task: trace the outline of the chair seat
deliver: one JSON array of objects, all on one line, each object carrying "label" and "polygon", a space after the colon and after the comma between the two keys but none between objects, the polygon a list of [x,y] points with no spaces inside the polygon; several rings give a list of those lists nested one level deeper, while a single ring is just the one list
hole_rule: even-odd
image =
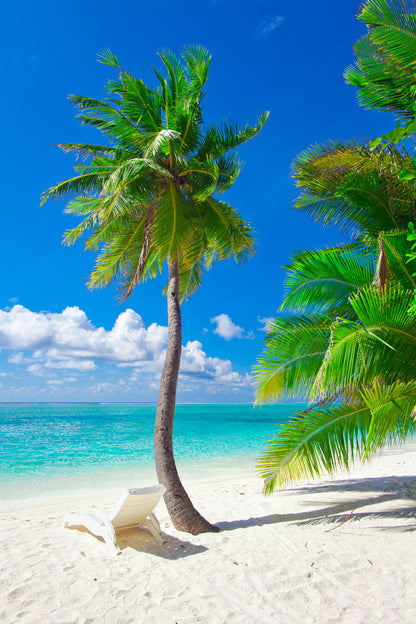
[{"label": "chair seat", "polygon": [[144,488],[129,488],[122,495],[117,506],[113,509],[105,510],[94,510],[84,513],[71,513],[64,517],[64,527],[70,528],[79,526],[83,526],[96,536],[102,537],[113,552],[118,555],[121,551],[116,542],[116,533],[129,529],[140,527],[148,529],[158,543],[162,545],[163,541],[160,532],[160,525],[153,511],[159,502],[165,491],[165,486],[160,485]]}]

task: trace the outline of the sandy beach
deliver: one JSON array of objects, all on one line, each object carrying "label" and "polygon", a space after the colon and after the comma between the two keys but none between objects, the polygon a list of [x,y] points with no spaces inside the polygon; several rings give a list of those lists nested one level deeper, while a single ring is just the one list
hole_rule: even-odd
[{"label": "sandy beach", "polygon": [[118,537],[123,553],[115,558],[103,542],[88,533],[61,528],[64,513],[112,506],[118,499],[120,491],[94,491],[87,497],[73,496],[6,503],[1,506],[0,531],[2,561],[0,591],[0,621],[5,623],[46,624],[151,624],[236,624],[253,623],[352,624],[381,622],[406,624],[416,622],[415,538],[416,444],[378,456],[370,463],[333,478],[289,488],[270,497],[261,494],[261,482],[250,474],[221,482],[185,483],[196,507],[222,530],[219,534],[207,534],[194,537],[174,530],[162,501],[156,510],[166,542],[159,547],[145,530],[129,530]]}]

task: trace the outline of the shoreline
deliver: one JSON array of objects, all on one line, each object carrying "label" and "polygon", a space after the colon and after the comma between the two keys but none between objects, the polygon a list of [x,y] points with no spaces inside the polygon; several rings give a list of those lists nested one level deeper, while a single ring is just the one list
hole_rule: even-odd
[{"label": "shoreline", "polygon": [[[142,479],[133,481],[132,479],[122,479],[125,471],[120,473],[120,482],[99,486],[92,484],[76,489],[71,489],[60,493],[55,490],[21,498],[7,499],[0,501],[0,518],[5,514],[20,510],[48,507],[56,503],[64,505],[86,501],[105,500],[114,497],[116,502],[124,488],[132,487],[145,487],[158,484],[156,476],[151,480]],[[189,478],[180,477],[185,488],[206,487],[220,484],[222,485],[235,482],[241,479],[258,481],[261,490],[262,484],[261,479],[255,475],[254,470],[241,468],[220,477],[219,474],[210,474],[206,476]]]},{"label": "shoreline", "polygon": [[[124,467],[115,469],[111,466],[101,467],[95,472],[93,466],[89,466],[87,471],[73,474],[60,473],[43,474],[38,480],[35,473],[22,474],[12,479],[8,490],[0,485],[0,514],[4,508],[11,508],[13,504],[24,505],[26,501],[37,503],[51,498],[68,499],[89,496],[91,492],[116,492],[127,487],[144,487],[158,483],[154,463],[145,463],[135,462]],[[192,485],[196,483],[215,482],[237,478],[241,476],[255,476],[255,465],[257,457],[253,455],[243,460],[235,457],[215,458],[202,462],[192,460],[177,462],[178,470],[183,483]],[[5,479],[3,474],[3,481],[7,482],[7,474]],[[31,494],[33,490],[37,490],[35,494]]]},{"label": "shoreline", "polygon": [[416,597],[414,576],[416,515],[416,447],[415,443],[383,452],[367,464],[357,464],[350,472],[287,488],[267,497],[261,493],[262,482],[252,473],[203,480],[184,479],[184,484],[196,508],[210,521],[220,526],[220,533],[194,536],[175,530],[162,501],[156,509],[165,543],[159,546],[144,529],[133,529],[120,534],[118,541],[123,553],[115,558],[103,542],[86,532],[61,528],[63,517],[68,512],[112,507],[122,493],[118,488],[90,490],[87,496],[47,497],[43,502],[26,500],[0,511],[0,546],[6,564],[0,572],[0,621],[5,623],[84,624],[154,624],[271,624],[369,624],[395,621],[405,624],[416,622]]},{"label": "shoreline", "polygon": [[[94,493],[101,497],[122,490],[127,487],[144,487],[157,484],[157,479],[154,462],[138,462],[131,463],[120,468],[109,465],[100,466],[95,472],[92,464],[82,472],[72,474],[63,472],[59,473],[43,474],[37,479],[36,473],[22,473],[11,481],[10,493],[0,488],[1,496],[0,501],[0,513],[16,506],[22,507],[26,504],[41,504],[55,498],[62,501],[85,498]],[[257,475],[255,467],[259,454],[253,454],[247,457],[235,456],[214,457],[204,461],[184,460],[176,462],[181,480],[186,487],[192,487],[197,484],[223,483],[241,478],[252,478],[259,482],[261,489],[263,480]],[[373,458],[363,463],[356,461],[349,470],[342,470],[332,475],[324,475],[315,483],[326,479],[331,481],[353,475],[356,470],[361,472],[381,457],[393,455],[397,457],[412,451],[416,454],[416,440],[411,438],[402,445],[389,447],[378,452]],[[297,486],[289,486],[280,491],[295,489],[308,482],[304,481]],[[35,488],[40,485],[35,495],[26,491]]]}]

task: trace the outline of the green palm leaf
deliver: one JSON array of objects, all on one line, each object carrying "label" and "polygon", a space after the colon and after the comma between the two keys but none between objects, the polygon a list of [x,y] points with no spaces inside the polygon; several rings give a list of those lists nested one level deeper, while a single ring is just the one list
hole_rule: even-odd
[{"label": "green palm leaf", "polygon": [[208,155],[214,157],[219,157],[238,147],[255,137],[260,131],[264,125],[269,115],[268,111],[258,118],[257,124],[253,126],[246,125],[239,130],[237,124],[229,121],[224,121],[218,125],[213,124],[207,130],[205,139],[198,153],[198,158],[202,158]]},{"label": "green palm leaf", "polygon": [[391,384],[396,380],[409,381],[416,378],[416,361],[414,357],[416,349],[416,315],[408,311],[413,300],[413,292],[404,290],[398,286],[390,286],[380,291],[372,287],[367,287],[351,297],[351,305],[357,316],[358,322],[346,321],[340,318],[333,324],[331,342],[327,355],[315,382],[313,390],[318,396],[322,391],[333,393],[359,385],[370,384],[373,379],[380,378]]},{"label": "green palm leaf", "polygon": [[[372,283],[375,269],[375,252],[359,253],[352,245],[324,250],[299,252],[294,255],[291,265],[284,266],[287,270],[285,286],[285,298],[279,310],[283,311],[300,312],[306,311],[327,313],[333,316],[348,315],[350,309],[349,298],[356,290]],[[361,244],[357,247],[361,251]]]},{"label": "green palm leaf", "polygon": [[303,397],[309,394],[312,385],[323,363],[331,333],[332,319],[328,315],[308,314],[296,316],[280,317],[269,323],[265,349],[254,368],[256,393],[256,402],[276,401],[281,397]]},{"label": "green palm leaf", "polygon": [[404,150],[393,146],[371,150],[365,145],[353,141],[340,143],[329,142],[326,144],[314,146],[300,154],[294,162],[293,169],[297,185],[303,189],[295,203],[295,208],[304,211],[317,221],[339,227],[343,231],[353,234],[364,233],[368,236],[377,237],[380,232],[407,228],[408,220],[413,220],[416,210],[416,195],[414,186],[410,181],[400,179],[397,174],[406,167],[411,167],[412,157]]},{"label": "green palm leaf", "polygon": [[282,425],[275,437],[271,439],[265,452],[258,462],[258,470],[264,481],[264,492],[270,494],[277,488],[301,479],[318,477],[324,472],[332,473],[341,468],[349,469],[355,460],[367,458],[383,445],[403,441],[408,434],[415,431],[415,423],[413,412],[416,401],[416,384],[412,382],[405,384],[397,383],[389,387],[377,384],[371,388],[367,388],[358,394],[354,402],[338,406],[331,406],[323,409],[318,407],[298,413],[289,423]]},{"label": "green palm leaf", "polygon": [[355,64],[345,70],[345,78],[348,83],[358,87],[358,100],[364,106],[396,112],[405,117],[414,118],[414,95],[408,87],[414,83],[414,76],[416,52],[416,3],[412,0],[367,0],[363,5],[358,18],[368,26],[368,33],[354,46]]}]

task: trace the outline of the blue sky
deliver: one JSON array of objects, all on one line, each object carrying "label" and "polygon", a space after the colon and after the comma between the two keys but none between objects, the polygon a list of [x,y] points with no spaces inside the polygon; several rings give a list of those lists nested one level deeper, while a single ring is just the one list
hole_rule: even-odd
[{"label": "blue sky", "polygon": [[155,2],[92,0],[65,2],[16,0],[3,6],[0,44],[3,62],[2,133],[3,206],[1,235],[0,368],[0,401],[155,401],[167,334],[166,300],[161,296],[165,275],[138,287],[126,303],[118,304],[115,287],[89,292],[85,284],[95,258],[79,244],[69,249],[61,246],[62,233],[76,221],[63,213],[64,203],[50,202],[39,208],[40,193],[48,187],[72,175],[74,160],[56,147],[59,142],[102,142],[98,132],[78,125],[67,97],[69,93],[102,98],[105,84],[115,70],[96,62],[97,52],[109,46],[125,68],[148,83],[153,83],[152,65],[158,66],[157,51],[166,47],[179,54],[182,45],[200,43],[209,49],[213,57],[204,111],[207,123],[229,117],[240,124],[253,123],[261,112],[272,111],[262,133],[239,151],[245,167],[226,197],[253,226],[257,240],[257,256],[241,267],[230,261],[218,264],[207,274],[199,292],[183,306],[183,363],[178,392],[178,402],[250,401],[253,397],[250,374],[264,340],[264,320],[272,316],[282,300],[284,271],[280,268],[297,249],[326,247],[342,240],[338,232],[323,228],[290,209],[296,194],[289,167],[298,152],[323,140],[379,135],[393,126],[390,116],[358,107],[355,90],[344,83],[343,71],[352,61],[352,45],[366,30],[355,18],[360,1],[308,0],[216,0],[201,2],[160,0]]}]

